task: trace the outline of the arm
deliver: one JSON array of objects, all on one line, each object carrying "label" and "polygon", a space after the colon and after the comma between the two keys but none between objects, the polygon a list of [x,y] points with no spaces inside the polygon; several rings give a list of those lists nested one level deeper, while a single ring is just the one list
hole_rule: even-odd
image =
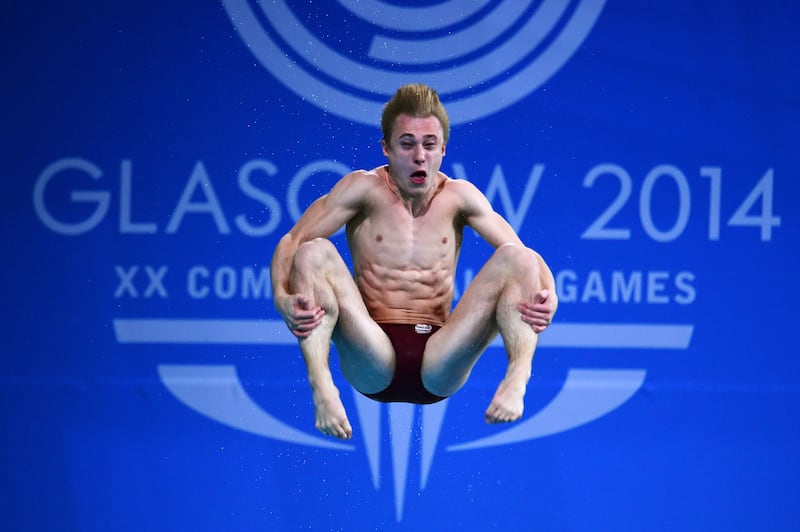
[{"label": "arm", "polygon": [[[341,179],[329,193],[319,198],[310,205],[292,229],[280,239],[274,251],[270,269],[273,291],[273,300],[276,308],[295,334],[299,336],[307,336],[320,321],[324,311],[317,306],[312,306],[312,300],[307,294],[291,294],[290,281],[294,257],[300,245],[316,238],[329,238],[360,211],[364,195],[367,191],[363,172],[354,172]],[[303,327],[296,327],[302,323]]]},{"label": "arm", "polygon": [[[464,204],[464,216],[465,224],[471,227],[485,240],[495,248],[507,243],[512,243],[525,246],[509,223],[492,208],[488,200],[479,190],[469,183],[464,181],[458,183]],[[521,303],[518,308],[524,321],[530,324],[537,333],[544,331],[551,322],[557,309],[558,303],[554,277],[550,269],[540,254],[534,250],[531,250],[535,255],[539,268],[539,282],[540,290],[535,294],[533,304]]]}]

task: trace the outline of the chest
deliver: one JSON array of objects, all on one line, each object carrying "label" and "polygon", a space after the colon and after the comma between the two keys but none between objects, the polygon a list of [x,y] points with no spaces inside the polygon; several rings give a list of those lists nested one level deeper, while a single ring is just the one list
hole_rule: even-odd
[{"label": "chest", "polygon": [[376,204],[371,211],[348,232],[352,251],[368,261],[378,261],[388,265],[392,264],[423,268],[441,261],[454,259],[460,244],[461,229],[455,209],[446,201],[440,201],[438,197],[423,214],[414,216],[401,202],[389,200]]}]

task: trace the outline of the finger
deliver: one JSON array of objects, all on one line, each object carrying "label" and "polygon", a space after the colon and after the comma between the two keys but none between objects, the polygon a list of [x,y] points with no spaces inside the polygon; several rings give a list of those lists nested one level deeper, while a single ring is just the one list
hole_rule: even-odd
[{"label": "finger", "polygon": [[549,302],[535,303],[520,303],[517,308],[519,312],[529,315],[548,315],[553,314],[552,304],[548,301]]},{"label": "finger", "polygon": [[521,319],[527,323],[547,326],[552,323],[554,315],[551,309],[539,309],[535,310],[527,310],[525,311],[521,310]]},{"label": "finger", "polygon": [[325,311],[318,307],[315,311],[306,313],[298,313],[291,317],[291,323],[295,326],[316,326],[322,321],[322,317],[325,315]]},{"label": "finger", "polygon": [[531,316],[521,315],[521,319],[532,327],[534,331],[538,333],[544,331],[551,323],[551,319],[547,316]]},{"label": "finger", "polygon": [[303,321],[292,320],[291,322],[287,322],[287,326],[292,334],[300,338],[304,338],[310,335],[316,327],[321,324],[321,318],[316,320],[307,322]]},{"label": "finger", "polygon": [[298,303],[292,310],[294,315],[299,318],[307,318],[312,316],[321,309],[318,307],[311,308],[306,305]]},{"label": "finger", "polygon": [[300,295],[296,297],[296,298],[292,306],[291,312],[297,319],[301,318],[304,319],[315,318],[320,316],[326,312],[319,306],[314,306],[311,300],[304,296]]},{"label": "finger", "polygon": [[545,302],[548,298],[550,294],[549,290],[545,289],[543,289],[535,294],[534,299],[534,303],[541,303]]},{"label": "finger", "polygon": [[308,334],[316,328],[321,322],[321,320],[316,320],[318,321],[298,323],[291,329],[295,331]]},{"label": "finger", "polygon": [[297,303],[298,307],[304,310],[308,310],[311,304],[310,300],[306,297],[302,295],[298,295],[297,298]]},{"label": "finger", "polygon": [[313,327],[319,324],[322,320],[322,315],[313,314],[315,315],[301,316],[296,316],[292,321],[293,325],[297,327]]}]

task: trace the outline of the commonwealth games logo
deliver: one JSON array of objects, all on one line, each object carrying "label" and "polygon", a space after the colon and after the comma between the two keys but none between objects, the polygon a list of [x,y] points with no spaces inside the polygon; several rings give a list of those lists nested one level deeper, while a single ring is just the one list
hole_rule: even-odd
[{"label": "commonwealth games logo", "polygon": [[378,123],[382,106],[398,86],[413,82],[423,82],[437,88],[454,126],[493,114],[524,98],[543,84],[567,62],[587,37],[603,9],[604,0],[521,0],[513,2],[498,2],[491,0],[445,0],[423,7],[403,6],[378,0],[343,0],[320,3],[304,2],[292,7],[284,0],[222,0],[225,9],[239,34],[260,63],[283,84],[306,101],[346,119],[372,126]]}]

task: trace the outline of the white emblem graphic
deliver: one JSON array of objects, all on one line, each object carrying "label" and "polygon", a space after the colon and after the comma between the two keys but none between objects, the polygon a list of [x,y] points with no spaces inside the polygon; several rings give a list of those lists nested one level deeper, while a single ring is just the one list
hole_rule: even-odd
[{"label": "white emblem graphic", "polygon": [[418,334],[427,334],[431,333],[433,327],[429,324],[416,324],[415,327],[415,332]]},{"label": "white emblem graphic", "polygon": [[[449,445],[445,449],[450,452],[472,450],[527,441],[570,430],[595,420],[618,408],[638,391],[647,376],[645,369],[571,368],[561,388],[549,404],[531,416],[488,437]],[[158,373],[166,388],[179,400],[190,408],[225,425],[276,440],[334,450],[355,451],[356,446],[309,434],[284,423],[267,412],[248,395],[233,365],[163,365],[158,365]],[[388,411],[396,518],[402,518],[415,415],[421,415],[420,431],[421,489],[427,484],[449,400],[422,407],[403,403],[384,404],[375,402],[353,391],[359,423],[375,489],[380,487],[381,426],[384,409]],[[290,334],[281,320],[115,319],[113,325],[117,341],[124,344],[232,344],[296,346],[296,339]],[[540,339],[539,348],[688,349],[694,326],[681,324],[602,324],[556,323]],[[502,347],[499,338],[491,347]]]},{"label": "white emblem graphic", "polygon": [[[489,0],[446,0],[432,6],[416,7],[401,6],[377,0],[345,0],[315,5],[316,13],[324,9],[325,26],[307,23],[283,0],[221,0],[236,29],[258,61],[282,83],[306,101],[349,120],[373,126],[378,123],[382,106],[398,86],[412,82],[424,82],[436,88],[447,108],[452,124],[461,124],[496,113],[530,94],[557,72],[571,57],[587,37],[604,7],[605,0],[524,0],[494,3]],[[358,31],[331,35],[334,29],[357,25]]]}]

